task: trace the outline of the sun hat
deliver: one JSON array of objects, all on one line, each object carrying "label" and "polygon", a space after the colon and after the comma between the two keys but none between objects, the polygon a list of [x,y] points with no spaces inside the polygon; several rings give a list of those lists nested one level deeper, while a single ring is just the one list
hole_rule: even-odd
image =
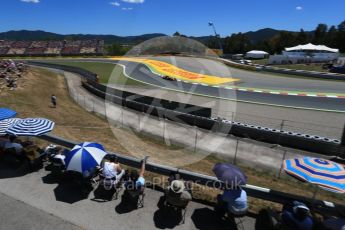
[{"label": "sun hat", "polygon": [[181,193],[185,190],[185,186],[183,181],[179,180],[174,180],[173,182],[172,180],[171,186],[172,187],[170,187],[173,192],[177,193]]},{"label": "sun hat", "polygon": [[294,206],[293,209],[295,210],[293,211],[301,210],[301,209],[306,211],[310,211],[310,210],[304,203],[296,201],[293,202]]}]

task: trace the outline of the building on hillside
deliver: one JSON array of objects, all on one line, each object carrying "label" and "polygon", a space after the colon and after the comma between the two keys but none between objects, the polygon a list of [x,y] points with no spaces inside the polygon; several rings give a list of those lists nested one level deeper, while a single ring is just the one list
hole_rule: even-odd
[{"label": "building on hillside", "polygon": [[282,52],[282,55],[274,55],[270,56],[269,60],[269,64],[286,64],[313,63],[328,62],[336,60],[339,56],[339,50],[337,49],[330,48],[326,46],[322,45],[314,45],[310,43],[305,45],[300,45],[293,47],[285,48],[285,51]]},{"label": "building on hillside", "polygon": [[245,56],[246,58],[257,59],[262,59],[267,58],[269,57],[269,53],[268,53],[264,51],[257,50],[254,50],[247,52]]}]

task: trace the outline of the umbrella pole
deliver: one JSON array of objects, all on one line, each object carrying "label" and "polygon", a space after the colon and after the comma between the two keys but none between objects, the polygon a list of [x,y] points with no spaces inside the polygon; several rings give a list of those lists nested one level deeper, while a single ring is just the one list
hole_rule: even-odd
[{"label": "umbrella pole", "polygon": [[313,193],[312,199],[312,203],[313,205],[316,199],[316,195],[319,189],[319,186],[316,185]]}]

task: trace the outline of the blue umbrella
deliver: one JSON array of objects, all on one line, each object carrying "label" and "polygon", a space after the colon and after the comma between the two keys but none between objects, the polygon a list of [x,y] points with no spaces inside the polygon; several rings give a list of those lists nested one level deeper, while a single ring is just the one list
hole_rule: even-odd
[{"label": "blue umbrella", "polygon": [[22,119],[11,126],[6,130],[6,133],[11,135],[18,136],[39,136],[49,132],[53,130],[55,123],[47,119],[43,118],[25,118],[27,119]]},{"label": "blue umbrella", "polygon": [[218,179],[228,184],[229,185],[236,185],[234,186],[241,185],[245,185],[247,182],[247,177],[238,167],[228,163],[218,163],[213,167],[213,171]]},{"label": "blue umbrella", "polygon": [[323,159],[308,157],[303,158],[291,159],[284,160],[284,170],[290,175],[300,180],[314,184],[318,185],[320,187],[333,192],[341,193],[345,193],[345,166],[332,161]]},{"label": "blue umbrella", "polygon": [[16,118],[11,118],[9,119],[1,120],[0,123],[0,136],[2,136],[6,135],[6,130],[20,120],[22,119]]},{"label": "blue umbrella", "polygon": [[0,121],[6,119],[15,117],[17,114],[16,112],[10,109],[4,108],[0,108]]},{"label": "blue umbrella", "polygon": [[105,151],[103,146],[97,143],[88,142],[84,142],[75,146],[66,156],[65,161],[66,166],[67,170],[79,172],[83,174],[87,172],[91,172],[95,167],[100,165],[100,164],[103,159],[107,154]]}]

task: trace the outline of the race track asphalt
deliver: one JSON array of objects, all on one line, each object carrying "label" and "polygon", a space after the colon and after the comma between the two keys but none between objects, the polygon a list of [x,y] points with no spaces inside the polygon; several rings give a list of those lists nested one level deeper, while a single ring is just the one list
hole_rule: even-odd
[{"label": "race track asphalt", "polygon": [[[185,92],[191,94],[217,98],[228,99],[240,102],[247,102],[256,104],[276,106],[338,112],[345,112],[345,98],[318,97],[304,96],[298,96],[268,93],[261,93],[244,91],[213,87],[197,84],[188,83],[181,81],[176,82],[164,80],[158,75],[153,73],[146,65],[134,62],[122,61],[100,58],[91,58],[89,59],[63,59],[71,61],[96,62],[120,63],[126,67],[126,74],[132,78],[152,85],[171,90]],[[278,74],[247,71],[228,67],[221,63],[213,60],[199,58],[185,57],[165,56],[163,57],[148,57],[148,59],[153,59],[170,63],[178,67],[192,72],[208,74],[223,77],[232,77],[240,79],[240,82],[235,83],[235,86],[261,89],[269,91],[273,90],[299,92],[303,93],[308,92],[322,94],[345,94],[345,81],[323,80],[306,78],[295,76],[280,75]]]},{"label": "race track asphalt", "polygon": [[[164,80],[159,76],[153,73],[144,65],[132,62],[121,61],[120,63],[126,65],[126,73],[133,78],[141,81],[167,89],[180,91],[194,94],[239,101],[282,106],[289,107],[314,109],[338,111],[345,111],[345,99],[341,98],[310,97],[282,95],[274,94],[249,92],[243,91],[236,91],[228,89],[207,86],[182,82]],[[345,82],[336,82],[319,80],[320,88],[323,83],[326,90],[331,89],[333,90],[330,92],[345,92]],[[247,71],[241,71],[249,76],[259,82],[259,79],[261,74]],[[317,82],[317,80],[291,78],[289,79],[293,84],[300,85],[294,81],[306,81]],[[281,82],[282,89],[285,85],[295,90],[302,90],[302,88],[297,89],[283,82]],[[190,67],[184,64],[181,68],[192,70],[196,67],[190,68]],[[286,81],[286,77],[276,77],[277,80]],[[311,91],[314,89],[305,87],[305,91]],[[269,80],[264,80],[270,84],[274,84]],[[250,82],[253,86],[257,86],[254,82]],[[320,89],[318,92],[326,92]],[[220,68],[215,68],[216,70],[220,71]],[[256,78],[251,75],[258,75]],[[339,91],[341,87],[344,91]],[[278,81],[275,85],[277,88]],[[214,61],[207,60],[207,61],[214,62]]]}]

